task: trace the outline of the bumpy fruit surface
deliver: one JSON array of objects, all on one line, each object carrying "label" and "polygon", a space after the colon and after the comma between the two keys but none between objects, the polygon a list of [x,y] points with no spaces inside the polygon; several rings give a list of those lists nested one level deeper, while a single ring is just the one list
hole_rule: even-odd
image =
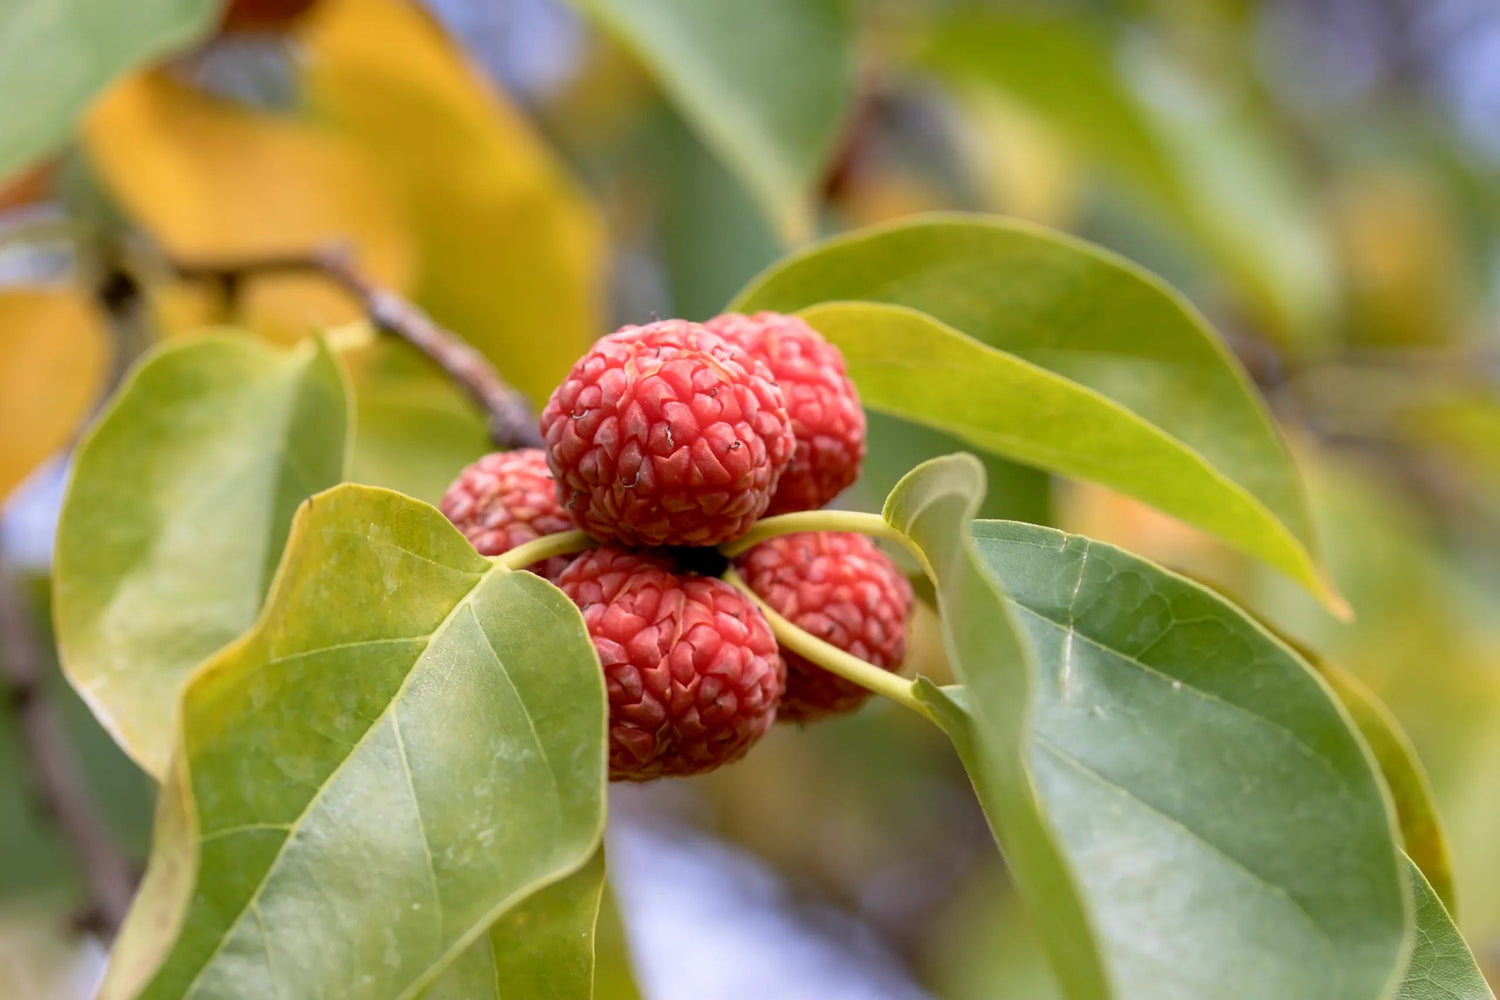
[{"label": "bumpy fruit surface", "polygon": [[773,724],[786,673],[766,618],[744,594],[718,579],[679,572],[668,555],[605,546],[577,557],[562,574],[558,584],[580,607],[603,667],[609,702],[609,767],[612,780],[644,781],[660,777],[703,773],[740,758]]},{"label": "bumpy fruit surface", "polygon": [[[912,587],[898,569],[866,536],[848,533],[818,532],[777,536],[750,549],[736,560],[736,567],[748,585],[766,604],[802,629],[859,658],[887,670],[898,669],[906,655],[906,622],[912,607]],[[787,670],[786,690],[777,716],[781,721],[805,722],[854,710],[870,695],[867,690],[783,649]]]},{"label": "bumpy fruit surface", "polygon": [[[541,449],[519,449],[488,454],[464,469],[442,497],[440,509],[483,555],[496,556],[544,535],[573,529],[572,522],[557,500],[555,484]],[[571,557],[558,556],[528,568],[555,582]]]},{"label": "bumpy fruit surface", "polygon": [[670,319],[638,327],[629,326],[601,339],[576,365],[548,401],[540,421],[550,467],[558,483],[559,498],[578,526],[599,538],[639,546],[709,546],[740,536],[764,512],[796,445],[783,397],[767,366],[699,324]]},{"label": "bumpy fruit surface", "polygon": [[726,314],[708,321],[705,325],[766,363],[783,391],[796,440],[796,450],[767,510],[768,515],[821,508],[857,479],[866,450],[866,419],[855,387],[847,375],[846,363],[839,349],[798,317],[762,311],[753,315]]}]

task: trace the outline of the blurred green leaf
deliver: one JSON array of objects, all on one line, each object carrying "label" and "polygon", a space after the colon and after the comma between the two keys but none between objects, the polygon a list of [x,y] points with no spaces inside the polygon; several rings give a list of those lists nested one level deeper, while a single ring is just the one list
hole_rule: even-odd
[{"label": "blurred green leaf", "polygon": [[924,684],[921,694],[954,736],[1069,995],[1155,998],[1217,996],[1363,1000],[1381,993],[1399,970],[1409,933],[1404,885],[1391,817],[1371,758],[1313,672],[1267,632],[1207,590],[1109,546],[1028,524],[967,521],[984,487],[972,460],[955,456],[921,466],[892,493],[886,517],[926,551],[937,570],[945,631],[963,689],[950,693]]},{"label": "blurred green leaf", "polygon": [[[945,353],[948,369],[936,376],[945,388],[966,374],[968,365],[985,364],[989,371],[1034,372],[1039,385],[1047,373],[1078,384],[1075,401],[1092,394],[1100,413],[1127,411],[1176,441],[1176,448],[1156,446],[1160,455],[1171,453],[1177,466],[1198,464],[1197,482],[1220,478],[1219,499],[1238,493],[1231,521],[1201,494],[1165,496],[1180,484],[1159,482],[1147,500],[1220,534],[1318,592],[1331,607],[1343,606],[1318,567],[1311,523],[1297,470],[1254,387],[1202,317],[1166,285],[1119,257],[1040,227],[979,216],[937,215],[838,237],[789,258],[758,277],[730,307],[740,312],[764,309],[791,312],[829,301],[866,301],[919,310],[993,350],[964,350],[974,344],[890,312],[879,313],[883,329],[860,337],[883,337],[902,357],[880,356],[880,362],[904,365],[903,377],[930,351]],[[944,404],[947,422],[905,403],[899,414],[949,428],[990,449],[1008,428],[983,423],[985,410],[1010,403],[989,382],[942,398],[928,381],[920,383],[922,407]],[[877,375],[871,363],[864,373],[874,393],[897,392],[896,379]],[[1078,456],[1045,440],[1055,467]],[[1005,453],[1019,458],[1025,442],[1009,441]],[[1036,462],[1041,447],[1025,459]]]},{"label": "blurred green leaf", "polygon": [[953,899],[944,907],[931,939],[937,951],[930,973],[935,994],[945,1000],[1062,1000],[1062,995],[1029,916],[998,860],[980,865],[963,879]]},{"label": "blurred green leaf", "polygon": [[1405,852],[1449,911],[1456,912],[1453,878],[1448,842],[1440,824],[1431,783],[1410,741],[1389,709],[1355,676],[1333,663],[1312,658],[1313,663],[1338,696],[1375,756],[1395,805]]},{"label": "blurred green leaf", "polygon": [[349,480],[365,484],[386,487],[435,505],[462,468],[494,447],[483,420],[471,400],[424,357],[403,343],[387,336],[349,360],[356,415]]},{"label": "blurred green leaf", "polygon": [[493,925],[487,934],[465,951],[423,995],[424,1000],[502,1000],[577,1000],[593,996],[595,953],[594,934],[604,887],[605,865],[602,849],[581,870],[532,894]]},{"label": "blurred green leaf", "polygon": [[736,0],[573,0],[637,54],[692,125],[729,168],[740,173],[785,238],[795,241],[807,238],[813,232],[812,191],[840,136],[853,101],[856,66],[852,19],[843,0],[760,0],[750,5]]},{"label": "blurred green leaf", "polygon": [[[0,857],[0,897],[64,889],[75,891],[83,888],[77,862],[32,788],[32,772],[14,713],[0,713]],[[46,663],[42,695],[54,705],[81,767],[85,790],[96,806],[107,829],[128,853],[143,856],[149,840],[154,783],[123,753],[64,679],[54,662]],[[32,588],[36,634],[49,654],[53,648],[47,626],[46,579],[38,579]],[[45,996],[49,994],[11,993],[0,987],[0,996]]]},{"label": "blurred green leaf", "polygon": [[1246,107],[1231,104],[1196,78],[1170,79],[1168,53],[1152,49],[1139,62],[1167,80],[1173,100],[1151,98],[1150,85],[1167,92],[1163,79],[1141,79],[1122,63],[1120,34],[1102,17],[1032,10],[967,12],[943,22],[919,48],[919,63],[952,80],[995,86],[1042,117],[1099,166],[1161,212],[1230,273],[1273,328],[1305,336],[1321,336],[1334,293],[1327,247],[1298,188],[1289,153],[1279,147]]},{"label": "blurred green leaf", "polygon": [[349,402],[340,367],[320,342],[311,341],[285,352],[245,337],[213,336],[163,347],[137,366],[80,445],[58,529],[54,581],[55,618],[62,662],[69,679],[125,750],[153,776],[163,777],[172,745],[177,691],[190,670],[254,623],[297,506],[305,497],[340,481],[344,465]]},{"label": "blurred green leaf", "polygon": [[1473,956],[1441,902],[1416,865],[1407,860],[1406,869],[1415,906],[1415,939],[1405,975],[1392,996],[1394,1000],[1494,1000],[1494,996],[1477,966]]},{"label": "blurred green leaf", "polygon": [[177,744],[162,795],[150,869],[113,952],[102,998],[193,995],[409,996],[434,981],[453,960],[529,894],[577,870],[597,849],[604,819],[605,705],[602,676],[579,611],[563,594],[534,574],[505,569],[479,555],[436,509],[388,491],[347,484],[312,498],[300,509],[264,613],[255,628],[196,672],[184,690]]},{"label": "blurred green leaf", "polygon": [[595,931],[595,971],[594,1000],[642,1000],[634,975],[632,959],[616,896],[610,883],[606,880]]},{"label": "blurred green leaf", "polygon": [[647,167],[653,171],[660,200],[661,248],[672,295],[674,315],[702,321],[716,314],[720,305],[739,288],[746,274],[757,273],[776,259],[780,252],[777,236],[743,184],[675,116],[661,115],[665,119],[650,133],[653,150]]},{"label": "blurred green leaf", "polygon": [[[837,502],[861,509],[879,510],[892,489],[911,469],[929,459],[963,450],[966,442],[953,434],[890,416],[869,406],[869,399],[864,399],[867,409],[867,453],[859,479]],[[979,512],[979,516],[1044,523],[1050,520],[1052,481],[1048,474],[1037,469],[1008,461],[992,453],[977,456],[984,467],[988,488]]]},{"label": "blurred green leaf", "polygon": [[134,0],[126,5],[111,0],[0,0],[0,92],[8,96],[0,105],[0,178],[62,147],[89,101],[116,77],[141,64],[185,46],[204,35],[215,21],[219,0]]}]

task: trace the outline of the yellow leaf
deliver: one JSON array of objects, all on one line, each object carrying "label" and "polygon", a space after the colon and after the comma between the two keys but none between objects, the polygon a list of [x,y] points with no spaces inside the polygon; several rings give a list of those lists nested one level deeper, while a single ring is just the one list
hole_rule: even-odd
[{"label": "yellow leaf", "polygon": [[[353,144],[319,126],[265,113],[199,92],[155,70],[124,80],[100,99],[85,120],[84,144],[97,172],[128,213],[178,258],[190,261],[221,261],[305,250],[337,240],[356,246],[361,267],[379,283],[404,291],[413,271],[406,219],[377,170]],[[360,314],[355,303],[324,280],[309,274],[258,277],[245,285],[240,320],[266,332],[298,336],[316,327],[348,322]]]},{"label": "yellow leaf", "polygon": [[317,112],[340,127],[386,170],[415,223],[422,257],[415,296],[436,318],[483,350],[521,390],[539,404],[590,342],[599,335],[602,237],[596,214],[522,116],[480,79],[438,27],[412,4],[388,0],[326,0],[313,11],[305,29],[307,93]]},{"label": "yellow leaf", "polygon": [[108,366],[109,346],[103,321],[88,301],[74,292],[36,289],[0,292],[0,499],[4,498],[41,462],[66,444],[98,395]]}]

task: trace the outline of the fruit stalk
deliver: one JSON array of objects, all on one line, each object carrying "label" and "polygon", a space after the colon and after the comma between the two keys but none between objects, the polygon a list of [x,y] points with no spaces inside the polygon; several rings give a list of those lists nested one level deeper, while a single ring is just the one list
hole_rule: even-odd
[{"label": "fruit stalk", "polygon": [[888,672],[837,648],[795,625],[766,604],[734,570],[730,569],[723,574],[723,580],[746,594],[765,616],[779,644],[840,677],[909,708],[936,724],[937,720],[926,706],[917,699],[912,690],[912,682],[896,674]]},{"label": "fruit stalk", "polygon": [[719,546],[719,551],[728,558],[736,557],[768,539],[783,535],[807,532],[850,532],[894,542],[902,546],[915,559],[929,579],[936,580],[936,576],[924,552],[880,515],[866,512],[824,509],[801,511],[761,518],[743,536]]}]

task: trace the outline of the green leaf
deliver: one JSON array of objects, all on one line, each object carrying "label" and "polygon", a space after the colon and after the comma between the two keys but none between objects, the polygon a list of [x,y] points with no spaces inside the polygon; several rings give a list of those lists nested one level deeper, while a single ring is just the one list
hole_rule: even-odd
[{"label": "green leaf", "polygon": [[758,0],[750,5],[736,0],[574,0],[637,54],[693,127],[729,168],[737,171],[787,238],[801,240],[812,233],[811,191],[840,137],[854,92],[855,64],[852,23],[846,4],[837,0]]},{"label": "green leaf", "polygon": [[1314,657],[1311,661],[1341,701],[1374,754],[1396,809],[1405,853],[1418,868],[1446,908],[1456,913],[1455,892],[1448,842],[1439,821],[1434,792],[1427,774],[1410,740],[1390,710],[1354,675],[1326,660]]},{"label": "green leaf", "polygon": [[1261,997],[1364,1000],[1383,994],[1401,969],[1408,932],[1408,907],[1389,805],[1370,756],[1325,686],[1291,651],[1250,619],[1202,587],[1109,546],[1028,524],[967,521],[984,488],[972,458],[952,457],[921,466],[891,495],[886,518],[920,545],[935,568],[949,654],[964,687],[951,693],[923,684],[918,691],[953,735],[1070,997]]},{"label": "green leaf", "polygon": [[1098,392],[1023,359],[970,338],[920,312],[898,306],[845,302],[809,307],[801,315],[842,349],[866,406],[921,424],[952,432],[975,447],[1064,475],[1098,482],[1145,501],[1216,534],[1248,552],[1264,555],[1289,574],[1314,583],[1319,579],[1301,543],[1262,501],[1179,439]]},{"label": "green leaf", "polygon": [[346,484],[310,499],[300,510],[263,615],[252,631],[197,670],[183,691],[176,749],[161,797],[150,868],[112,956],[101,997],[276,996],[414,997],[526,896],[580,868],[598,847],[604,816],[606,714],[602,675],[577,607],[533,573],[509,570],[478,555],[436,509],[389,491]]},{"label": "green leaf", "polygon": [[566,878],[540,890],[507,913],[481,939],[471,946],[423,996],[424,1000],[511,1000],[579,1000],[593,995],[595,950],[594,939],[604,885],[605,865],[601,849],[585,867]]},{"label": "green leaf", "polygon": [[[1151,48],[1145,32],[1129,40],[1141,57],[1130,65],[1121,56],[1126,44],[1103,18],[1055,12],[984,10],[947,18],[920,46],[918,62],[957,84],[994,87],[1033,112],[1111,177],[1126,186],[1155,216],[1164,217],[1236,282],[1268,326],[1303,336],[1327,336],[1319,325],[1327,319],[1335,294],[1329,253],[1292,165],[1293,158],[1246,103],[1214,90],[1202,76],[1175,78],[1171,53]],[[1158,91],[1170,86],[1177,101],[1152,100],[1152,86]]]},{"label": "green leaf", "polygon": [[747,274],[755,274],[776,260],[782,252],[778,236],[760,205],[736,175],[708,149],[680,118],[665,108],[656,114],[645,142],[651,158],[640,168],[654,180],[660,212],[659,237],[663,265],[670,288],[673,314],[701,321],[716,314],[723,301],[735,292]]},{"label": "green leaf", "polygon": [[1405,867],[1415,907],[1415,937],[1404,977],[1392,996],[1392,1000],[1494,1000],[1494,996],[1469,949],[1440,900],[1417,866],[1408,859]]},{"label": "green leaf", "polygon": [[246,337],[213,336],[160,348],[134,370],[79,447],[58,530],[54,577],[55,618],[62,662],[69,679],[124,749],[156,778],[164,775],[173,739],[173,714],[179,687],[190,670],[254,623],[297,505],[307,496],[339,482],[343,475],[349,406],[341,370],[324,346],[312,340],[287,353]]},{"label": "green leaf", "polygon": [[[1343,606],[1318,569],[1311,520],[1296,467],[1250,381],[1204,320],[1185,300],[1144,270],[1086,243],[1033,225],[978,216],[935,215],[832,239],[784,261],[752,282],[729,308],[746,312],[763,309],[792,312],[825,302],[871,302],[917,310],[973,339],[954,338],[908,314],[823,311],[811,314],[861,356],[872,399],[896,396],[896,376],[873,371],[888,364],[913,369],[930,350],[948,363],[917,381],[898,399],[906,416],[974,438],[976,443],[1033,462],[1044,448],[1060,463],[1057,440],[1034,442],[1023,456],[1016,439],[1003,440],[1003,421],[984,417],[1010,403],[993,385],[970,389],[978,395],[960,399],[950,388],[968,364],[982,364],[992,374],[1044,370],[1100,397],[1095,415],[1128,411],[1177,445],[1169,450],[1158,439],[1152,459],[1182,467],[1197,455],[1195,487],[1180,491],[1175,483],[1157,482],[1146,500],[1179,517],[1200,523],[1320,593],[1335,609]],[[1242,524],[1214,516],[1206,499],[1187,495],[1207,488],[1245,513]],[[852,328],[867,320],[876,327],[864,333]],[[1099,462],[1092,451],[1073,463]],[[1098,418],[1089,433],[1101,433]],[[1144,443],[1145,428],[1133,436]]]},{"label": "green leaf", "polygon": [[110,0],[0,0],[0,93],[12,96],[0,104],[0,178],[61,148],[90,100],[118,75],[199,39],[215,23],[219,0],[134,0],[126,5]]},{"label": "green leaf", "polygon": [[[956,700],[921,678],[917,681],[916,696],[928,703],[955,743],[1023,896],[1029,901],[1036,926],[1066,994],[1075,998],[1108,997],[1106,965],[1074,873],[1049,826],[1028,774],[1024,751],[1034,680],[1021,634],[994,581],[984,573],[967,537],[967,527],[985,492],[983,469],[972,456],[962,455],[925,462],[896,485],[885,507],[885,519],[921,547],[934,569],[948,658],[969,688]],[[970,664],[991,664],[993,669],[975,670]]]},{"label": "green leaf", "polygon": [[436,505],[461,469],[494,447],[483,420],[472,401],[428,360],[394,338],[383,338],[348,361],[357,413],[348,479],[357,482],[391,489]]}]

